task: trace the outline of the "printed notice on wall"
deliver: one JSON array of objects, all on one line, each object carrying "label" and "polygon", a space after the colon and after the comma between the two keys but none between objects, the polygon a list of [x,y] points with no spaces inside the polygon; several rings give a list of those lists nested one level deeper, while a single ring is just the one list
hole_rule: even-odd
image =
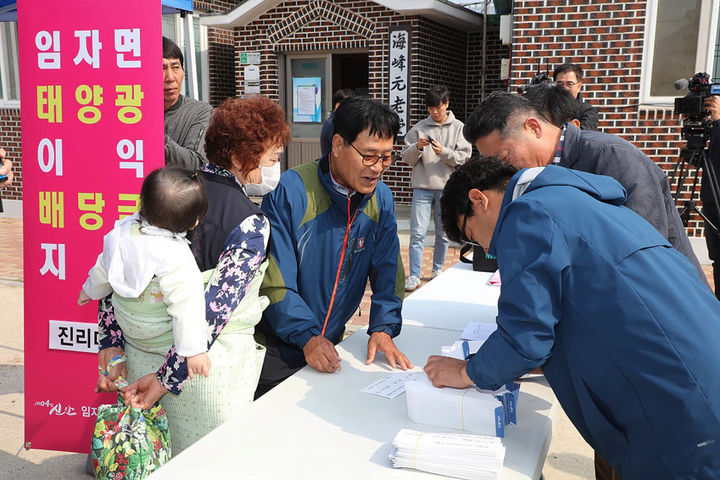
[{"label": "printed notice on wall", "polygon": [[293,122],[298,123],[320,123],[321,119],[321,93],[322,79],[319,77],[293,77]]}]

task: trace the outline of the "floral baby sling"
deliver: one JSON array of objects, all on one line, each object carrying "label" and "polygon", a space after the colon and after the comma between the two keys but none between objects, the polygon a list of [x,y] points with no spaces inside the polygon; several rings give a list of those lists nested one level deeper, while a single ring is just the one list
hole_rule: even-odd
[{"label": "floral baby sling", "polygon": [[148,410],[127,407],[119,394],[117,403],[101,405],[98,409],[97,419],[92,437],[91,450],[96,479],[101,480],[136,480],[145,478],[169,460],[171,455],[171,443],[166,413],[159,402]]}]

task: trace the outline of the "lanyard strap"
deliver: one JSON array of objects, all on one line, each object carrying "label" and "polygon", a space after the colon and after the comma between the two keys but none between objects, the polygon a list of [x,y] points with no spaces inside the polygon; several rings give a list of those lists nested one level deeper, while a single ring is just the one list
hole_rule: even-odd
[{"label": "lanyard strap", "polygon": [[352,218],[350,218],[350,206],[351,200],[349,196],[347,199],[347,211],[348,223],[346,227],[339,265],[337,270],[335,282],[332,293],[329,306],[321,333],[321,336],[324,336],[329,318],[331,314],[342,268],[350,230],[359,209],[359,206],[355,211]]}]

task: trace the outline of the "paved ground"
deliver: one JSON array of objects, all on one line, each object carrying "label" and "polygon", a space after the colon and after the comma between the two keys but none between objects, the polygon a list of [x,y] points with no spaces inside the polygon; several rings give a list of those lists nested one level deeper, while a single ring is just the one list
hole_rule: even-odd
[{"label": "paved ground", "polygon": [[[85,456],[61,452],[23,449],[23,301],[22,268],[22,220],[0,218],[0,327],[0,411],[0,480],[71,479],[85,480],[92,478],[84,473]],[[562,412],[555,430],[543,473],[544,480],[573,480],[593,478],[592,451]],[[406,209],[398,210],[402,255],[407,269],[408,222]],[[369,310],[369,297],[367,293],[357,314],[349,323],[348,329],[353,331],[366,323]],[[431,261],[431,248],[426,248],[423,262],[422,275],[424,281],[430,281]],[[458,261],[459,249],[451,247],[446,262],[446,268]],[[709,281],[711,281],[710,270],[706,267]]]}]

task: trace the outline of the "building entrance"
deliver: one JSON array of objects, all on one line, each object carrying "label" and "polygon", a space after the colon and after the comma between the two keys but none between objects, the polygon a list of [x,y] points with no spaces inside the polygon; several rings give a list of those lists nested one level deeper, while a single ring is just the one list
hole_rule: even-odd
[{"label": "building entrance", "polygon": [[320,144],[320,135],[323,123],[332,111],[332,93],[339,89],[350,88],[360,95],[368,95],[368,53],[354,53],[286,55],[285,60],[285,109],[290,127],[291,137],[287,153],[287,168],[318,159],[321,155]]}]

